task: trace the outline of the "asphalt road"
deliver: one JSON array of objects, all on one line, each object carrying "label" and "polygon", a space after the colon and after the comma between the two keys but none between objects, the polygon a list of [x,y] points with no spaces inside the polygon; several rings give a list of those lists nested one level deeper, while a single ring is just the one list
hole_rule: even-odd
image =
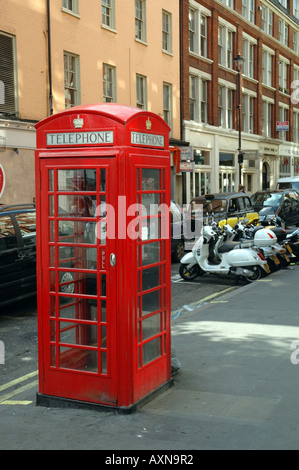
[{"label": "asphalt road", "polygon": [[[2,307],[0,317],[0,341],[4,344],[5,350],[5,364],[0,364],[0,387],[18,378],[34,372],[38,369],[38,345],[37,322],[37,311],[35,298]],[[176,318],[188,312],[197,307],[202,303],[208,302],[215,298],[220,292],[225,293],[240,287],[233,278],[227,276],[219,277],[221,276],[206,275],[199,277],[192,281],[185,281],[179,277],[179,263],[172,264],[171,283],[172,316]],[[1,401],[1,391],[0,393],[0,403]]]}]

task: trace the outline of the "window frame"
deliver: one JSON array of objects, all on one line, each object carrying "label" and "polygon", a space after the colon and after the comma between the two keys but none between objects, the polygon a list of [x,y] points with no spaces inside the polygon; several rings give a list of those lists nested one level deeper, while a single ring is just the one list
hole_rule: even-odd
[{"label": "window frame", "polygon": [[70,13],[77,16],[79,15],[79,0],[62,0],[62,10],[68,13]]},{"label": "window frame", "polygon": [[[113,30],[115,30],[116,25],[115,20],[115,0],[101,0],[101,23],[102,27]],[[104,2],[107,3],[109,2],[111,4],[104,4]],[[103,9],[106,9],[105,14],[103,10]],[[105,19],[106,17],[107,21]]]},{"label": "window frame", "polygon": [[135,40],[139,42],[146,43],[147,38],[146,17],[146,0],[135,0]]},{"label": "window frame", "polygon": [[[117,102],[117,98],[116,77],[116,67],[112,65],[105,63],[104,62],[102,67],[103,85],[103,102],[111,103],[115,103]],[[108,89],[106,88],[110,86],[111,88],[112,94],[111,96],[104,92]],[[107,81],[105,78],[105,71],[109,72],[110,76]]]},{"label": "window frame", "polygon": [[[163,52],[171,53],[173,52],[172,45],[172,13],[169,12],[165,10],[162,10],[162,48]],[[167,17],[167,27],[165,28],[166,25],[164,19],[166,19]]]},{"label": "window frame", "polygon": [[[147,108],[147,77],[143,75],[139,74],[136,74],[136,106],[137,108],[146,110]],[[142,84],[142,90],[140,86],[140,85]]]},{"label": "window frame", "polygon": [[[70,108],[81,104],[80,78],[80,56],[76,54],[66,51],[63,52],[64,58],[64,81],[65,103],[65,109],[69,109]],[[70,87],[72,86],[66,86],[66,71],[68,75],[70,73],[75,73],[75,82],[76,86]],[[68,90],[73,90],[74,96],[74,100],[75,102],[69,106],[66,106],[66,91]],[[68,58],[68,64],[69,62],[69,58],[73,58],[75,62],[75,70],[65,69],[65,59],[66,55]]]}]

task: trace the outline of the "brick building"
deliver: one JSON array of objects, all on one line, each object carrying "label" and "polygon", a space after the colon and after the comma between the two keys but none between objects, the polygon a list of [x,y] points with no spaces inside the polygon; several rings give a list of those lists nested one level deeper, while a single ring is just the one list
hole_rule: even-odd
[{"label": "brick building", "polygon": [[[299,4],[298,0],[205,0],[182,0],[182,54],[183,138],[191,144],[194,161],[194,171],[183,175],[184,198],[187,203],[192,197],[204,192],[231,191],[238,189],[240,166],[238,162],[239,136],[239,96],[241,104],[241,149],[244,153],[241,175],[242,182],[250,193],[263,188],[273,187],[278,177],[299,174]],[[240,77],[241,86],[239,95],[238,75],[234,61],[238,54],[245,58]]]}]

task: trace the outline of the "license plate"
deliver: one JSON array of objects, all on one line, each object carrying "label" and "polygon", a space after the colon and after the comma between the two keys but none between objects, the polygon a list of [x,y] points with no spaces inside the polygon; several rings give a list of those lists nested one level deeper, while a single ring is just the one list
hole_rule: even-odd
[{"label": "license plate", "polygon": [[272,256],[272,258],[276,265],[279,265],[280,263],[279,258],[278,260],[277,256]]},{"label": "license plate", "polygon": [[267,262],[263,267],[264,267],[265,270],[269,275],[271,272],[270,268]]},{"label": "license plate", "polygon": [[284,253],[284,257],[287,262],[291,262],[290,261],[289,257],[285,254]]},{"label": "license plate", "polygon": [[291,248],[287,243],[286,247],[290,254],[291,252],[292,254],[292,249]]}]

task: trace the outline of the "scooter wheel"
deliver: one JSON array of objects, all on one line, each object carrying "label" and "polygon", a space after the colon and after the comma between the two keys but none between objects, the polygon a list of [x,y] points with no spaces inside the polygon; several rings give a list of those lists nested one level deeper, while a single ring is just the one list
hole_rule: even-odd
[{"label": "scooter wheel", "polygon": [[260,279],[262,276],[262,268],[259,266],[255,266],[254,269],[249,267],[246,269],[250,269],[252,272],[252,276],[244,276],[244,280],[245,279],[247,283],[251,283],[255,281]]},{"label": "scooter wheel", "polygon": [[179,273],[182,278],[187,281],[189,280],[189,281],[194,279],[201,273],[198,265],[195,265],[190,268],[189,269],[187,264],[181,264],[179,269]]}]

